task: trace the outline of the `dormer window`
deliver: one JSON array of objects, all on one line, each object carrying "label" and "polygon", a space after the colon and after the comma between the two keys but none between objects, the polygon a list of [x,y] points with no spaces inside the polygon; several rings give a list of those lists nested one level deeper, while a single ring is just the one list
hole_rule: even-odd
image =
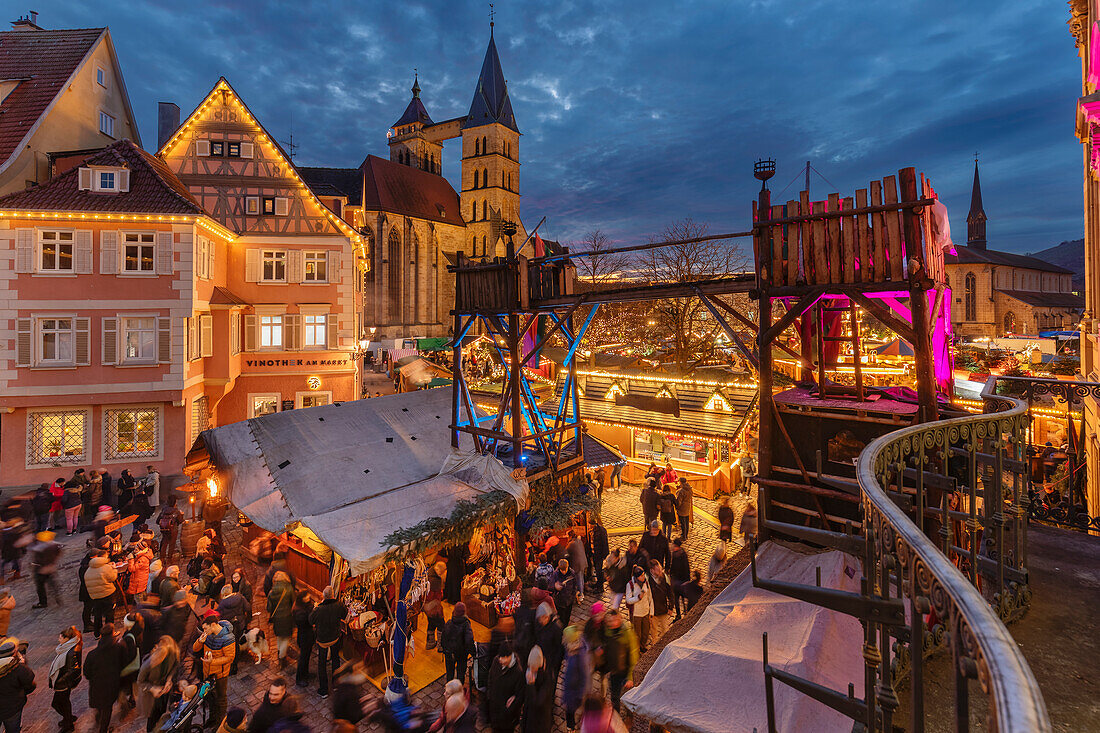
[{"label": "dormer window", "polygon": [[129,179],[130,171],[124,167],[115,167],[94,166],[90,167],[81,167],[78,172],[78,186],[80,190],[87,190],[104,193],[114,193],[125,192],[129,190]]}]

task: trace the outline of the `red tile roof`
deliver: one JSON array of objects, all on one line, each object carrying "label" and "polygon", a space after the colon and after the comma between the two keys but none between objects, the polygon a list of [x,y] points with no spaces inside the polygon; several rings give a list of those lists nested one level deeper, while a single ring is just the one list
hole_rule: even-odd
[{"label": "red tile roof", "polygon": [[10,31],[0,33],[0,80],[22,79],[15,89],[0,105],[0,165],[4,164],[18,149],[26,136],[62,89],[101,36],[106,32],[105,28],[85,29]]},{"label": "red tile roof", "polygon": [[459,196],[446,179],[441,176],[371,155],[367,157],[360,169],[363,173],[363,207],[365,211],[384,211],[422,219],[464,226]]},{"label": "red tile roof", "polygon": [[0,209],[48,211],[72,211],[195,215],[205,213],[186,187],[162,161],[147,153],[128,140],[121,140],[86,159],[83,165],[124,166],[130,168],[130,191],[111,194],[78,189],[79,168],[74,168],[37,187],[0,197]]}]

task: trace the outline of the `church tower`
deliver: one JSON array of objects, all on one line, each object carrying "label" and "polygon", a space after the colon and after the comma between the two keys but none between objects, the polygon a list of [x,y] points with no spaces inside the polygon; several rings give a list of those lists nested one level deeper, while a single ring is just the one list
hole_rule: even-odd
[{"label": "church tower", "polygon": [[393,125],[389,135],[390,160],[436,174],[441,174],[441,163],[442,147],[440,142],[429,138],[425,133],[427,127],[433,126],[433,122],[419,96],[421,91],[418,81],[418,76],[414,76],[414,83],[411,89],[412,97],[400,119]]},{"label": "church tower", "polygon": [[967,220],[968,227],[967,246],[986,250],[986,226],[987,216],[983,209],[977,160],[975,160],[975,164],[971,205]]},{"label": "church tower", "polygon": [[520,134],[514,117],[490,22],[490,38],[469,112],[462,124],[461,200],[463,217],[467,223],[467,252],[473,256],[495,255],[501,238],[500,225],[504,220],[514,222],[518,228],[517,245],[525,235],[520,218],[519,172],[518,147]]}]

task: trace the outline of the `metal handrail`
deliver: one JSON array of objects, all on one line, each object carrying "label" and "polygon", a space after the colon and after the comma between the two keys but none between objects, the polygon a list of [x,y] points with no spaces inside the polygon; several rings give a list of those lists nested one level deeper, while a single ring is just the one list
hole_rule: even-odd
[{"label": "metal handrail", "polygon": [[965,676],[977,676],[990,698],[990,729],[1017,733],[1051,731],[1051,723],[1038,683],[1011,634],[977,588],[895,502],[880,483],[889,463],[906,456],[919,444],[931,448],[940,445],[944,437],[964,433],[998,440],[1007,428],[1026,418],[1027,405],[1022,400],[993,394],[995,379],[990,380],[981,396],[1007,408],[991,414],[950,419],[901,429],[875,439],[861,452],[857,465],[857,477],[864,501],[864,528],[874,528],[875,556],[899,558],[903,565],[912,563],[908,573],[910,597],[926,596],[953,637],[951,646],[957,675],[962,668]]}]

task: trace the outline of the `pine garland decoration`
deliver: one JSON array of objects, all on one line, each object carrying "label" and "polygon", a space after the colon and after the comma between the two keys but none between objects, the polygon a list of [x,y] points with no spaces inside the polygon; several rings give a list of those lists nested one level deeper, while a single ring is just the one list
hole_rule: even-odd
[{"label": "pine garland decoration", "polygon": [[443,545],[447,546],[469,541],[476,530],[490,523],[511,522],[518,510],[515,498],[504,490],[495,490],[470,499],[462,499],[456,503],[449,517],[434,517],[426,519],[411,527],[398,529],[386,536],[383,541],[388,549],[386,560],[396,560],[409,551],[420,553],[432,547]]}]

